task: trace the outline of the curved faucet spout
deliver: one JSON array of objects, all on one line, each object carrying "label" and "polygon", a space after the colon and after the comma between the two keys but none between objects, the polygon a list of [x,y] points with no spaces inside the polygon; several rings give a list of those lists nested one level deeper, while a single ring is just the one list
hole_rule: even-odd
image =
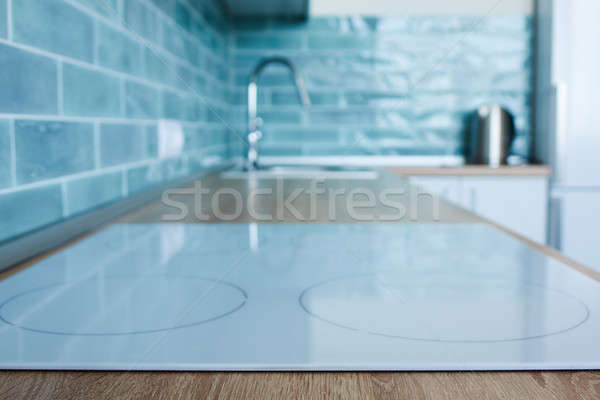
[{"label": "curved faucet spout", "polygon": [[265,67],[271,64],[281,64],[288,67],[293,77],[296,88],[301,104],[307,107],[311,105],[310,99],[303,80],[295,65],[288,58],[282,57],[270,57],[261,60],[257,65],[251,75],[248,87],[248,138],[248,149],[246,163],[246,169],[256,169],[258,164],[258,154],[257,143],[262,135],[260,131],[260,118],[258,118],[258,81],[261,73]]}]

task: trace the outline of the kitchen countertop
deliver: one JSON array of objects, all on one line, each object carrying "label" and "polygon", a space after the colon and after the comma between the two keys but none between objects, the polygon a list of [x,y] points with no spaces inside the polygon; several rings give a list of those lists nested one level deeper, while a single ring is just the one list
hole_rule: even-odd
[{"label": "kitchen countertop", "polygon": [[392,167],[388,169],[399,175],[406,176],[496,176],[500,177],[507,176],[534,177],[549,177],[551,174],[551,168],[544,165],[503,166],[496,168],[483,165],[463,165],[465,166],[445,167]]},{"label": "kitchen countertop", "polygon": [[[0,371],[0,397],[12,398],[53,397],[71,397],[88,398],[129,396],[148,397],[160,392],[167,397],[179,396],[226,397],[280,397],[284,396],[303,397],[314,397],[325,394],[343,397],[351,396],[381,398],[412,397],[445,398],[517,397],[538,398],[598,398],[600,373],[592,371],[544,372],[530,372],[395,373],[230,373],[220,372],[200,373],[130,372],[94,372]],[[589,276],[600,281],[600,274],[568,259],[553,250],[527,240],[473,214],[440,200],[440,221],[448,223],[482,222],[494,225],[529,245]],[[162,217],[169,211],[161,202],[155,202],[123,218],[117,222],[135,223],[164,222]],[[234,187],[246,194],[249,187],[243,182],[235,180],[224,182],[215,175],[204,179],[203,184],[205,188]],[[337,187],[369,187],[374,190],[387,186],[386,178],[375,181],[337,181]],[[1,280],[47,257],[51,252],[0,274]],[[418,216],[418,222],[433,222],[433,216],[424,209]],[[309,211],[309,201],[298,201],[297,208],[303,213]],[[341,213],[335,217],[335,222],[351,222],[353,218]],[[327,216],[318,211],[313,222],[320,223],[328,222]],[[253,222],[252,216],[244,213],[233,222]],[[231,210],[232,204],[225,197],[220,204],[223,211]],[[283,215],[281,223],[300,222],[291,215]],[[257,187],[274,187],[274,182],[258,181]],[[274,204],[265,203],[257,207],[262,211],[268,211]],[[193,216],[189,216],[182,222],[191,223],[202,222]],[[67,247],[81,239],[78,239],[62,247]],[[403,222],[410,222],[408,215]],[[324,205],[317,203],[318,210]],[[209,222],[217,222],[214,217]]]}]

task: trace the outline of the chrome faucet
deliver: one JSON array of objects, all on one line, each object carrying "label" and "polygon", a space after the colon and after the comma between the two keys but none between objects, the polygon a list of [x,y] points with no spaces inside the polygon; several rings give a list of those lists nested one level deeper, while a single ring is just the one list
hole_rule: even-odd
[{"label": "chrome faucet", "polygon": [[260,61],[255,68],[250,78],[248,89],[248,112],[249,122],[248,120],[247,150],[245,164],[246,170],[254,170],[258,168],[258,142],[262,137],[261,127],[263,121],[257,116],[258,102],[258,80],[263,69],[269,64],[276,63],[287,66],[292,74],[297,91],[302,105],[306,106],[310,106],[310,99],[302,78],[295,66],[288,58],[280,57],[269,57]]}]

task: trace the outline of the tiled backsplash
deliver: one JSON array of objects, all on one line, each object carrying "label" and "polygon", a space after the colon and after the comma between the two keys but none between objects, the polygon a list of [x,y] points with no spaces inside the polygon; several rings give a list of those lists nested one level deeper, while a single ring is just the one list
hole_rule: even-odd
[{"label": "tiled backsplash", "polygon": [[268,67],[261,80],[259,115],[264,119],[265,138],[260,142],[261,155],[453,155],[462,153],[462,134],[466,114],[485,102],[501,102],[516,115],[519,134],[515,146],[517,153],[527,154],[530,125],[532,22],[529,16],[497,17],[320,17],[296,24],[271,21],[228,21],[215,0],[0,0],[0,241],[129,196],[154,185],[190,175],[241,154],[241,137],[246,130],[246,89],[249,73],[259,59],[268,55],[287,55],[298,65],[308,85],[313,105],[309,110],[299,106],[288,72],[280,67]]},{"label": "tiled backsplash", "polygon": [[[216,2],[199,0],[0,0],[0,241],[124,197],[154,185],[189,175],[229,158],[227,129],[211,116],[212,109],[221,114],[226,113],[229,84],[228,48],[229,27]],[[161,137],[167,141],[180,140],[182,144],[175,152],[166,152],[161,147]],[[177,120],[180,126],[160,124],[162,118]]]},{"label": "tiled backsplash", "polygon": [[530,107],[532,40],[532,21],[530,16],[409,16],[375,18],[355,17],[331,18],[314,18],[302,23],[284,24],[272,21],[240,21],[235,24],[233,55],[234,74],[232,100],[237,106],[236,123],[243,127],[245,119],[245,88],[249,73],[259,58],[269,55],[286,55],[297,64],[308,85],[313,105],[308,111],[299,106],[288,72],[282,67],[273,66],[266,70],[261,81],[259,113],[265,121],[265,137],[261,144],[261,155],[451,155],[462,154],[465,119],[469,112],[486,103],[499,102],[515,114],[519,135],[515,144],[515,153],[527,155],[530,126]]}]

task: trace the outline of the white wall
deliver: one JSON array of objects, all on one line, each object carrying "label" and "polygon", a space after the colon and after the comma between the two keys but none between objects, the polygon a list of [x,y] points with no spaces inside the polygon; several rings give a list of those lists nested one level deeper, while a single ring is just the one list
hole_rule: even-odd
[{"label": "white wall", "polygon": [[504,15],[529,14],[533,13],[535,0],[309,0],[311,15],[338,15],[342,14],[379,15],[407,15],[430,14],[461,14]]}]

